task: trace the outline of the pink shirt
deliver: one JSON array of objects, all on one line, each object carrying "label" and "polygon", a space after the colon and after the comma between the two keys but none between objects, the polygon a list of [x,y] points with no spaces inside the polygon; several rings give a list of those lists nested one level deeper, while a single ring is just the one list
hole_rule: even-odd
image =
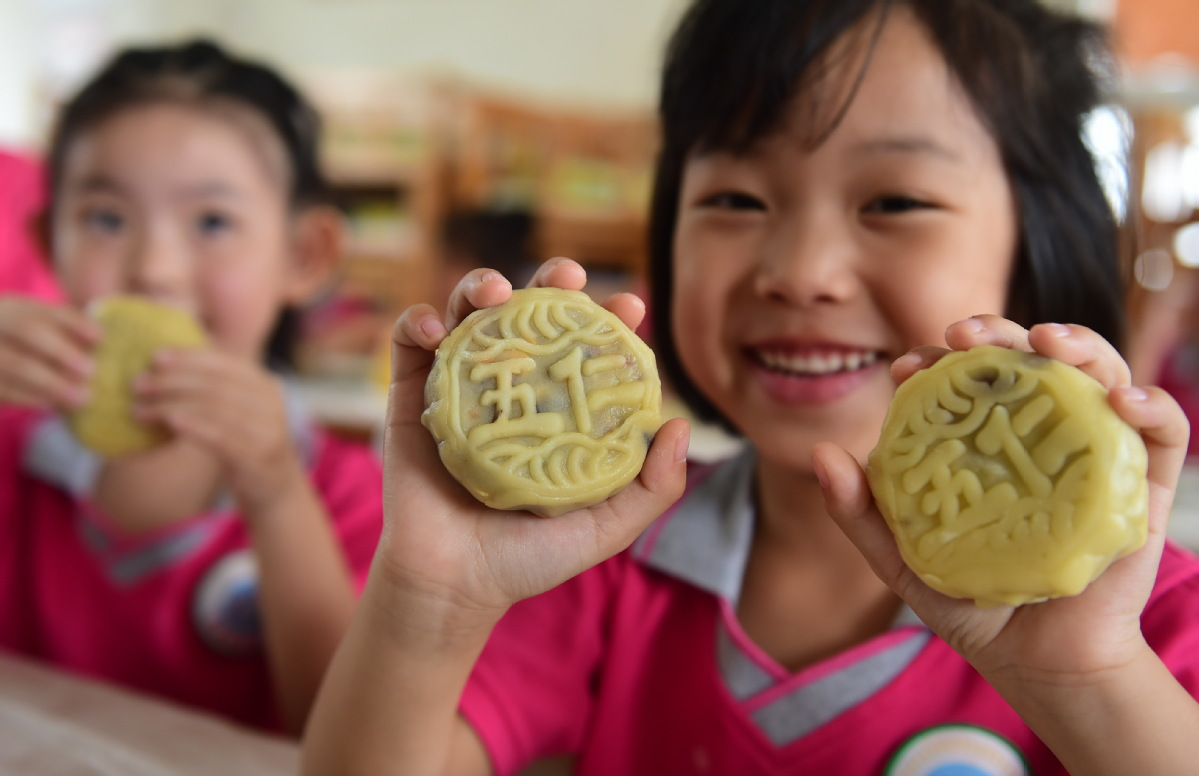
[{"label": "pink shirt", "polygon": [[[733,610],[752,530],[749,488],[752,460],[740,459],[701,475],[675,509],[657,522],[630,550],[543,595],[518,604],[500,624],[480,658],[461,702],[461,711],[482,737],[498,774],[512,774],[536,758],[574,753],[580,775],[797,774],[1011,774],[1029,767],[1039,776],[1065,772],[1014,712],[968,664],[906,612],[887,633],[793,674],[758,649],[739,627]],[[1189,690],[1199,689],[1199,560],[1170,545],[1164,555],[1156,588],[1143,618],[1146,637]]]},{"label": "pink shirt", "polygon": [[[70,671],[107,680],[218,713],[249,725],[278,728],[270,679],[261,641],[256,593],[257,577],[245,527],[234,511],[217,511],[149,535],[126,535],[88,505],[27,473],[22,458],[36,416],[12,410],[0,410],[0,647],[42,659]],[[381,468],[374,453],[365,446],[318,432],[314,437],[311,479],[331,516],[348,564],[361,588],[381,530]]]},{"label": "pink shirt", "polygon": [[39,166],[30,159],[0,150],[0,294],[12,293],[52,300],[58,299],[59,295],[48,263],[38,248],[33,236],[33,220],[41,211],[44,201],[44,187]]}]

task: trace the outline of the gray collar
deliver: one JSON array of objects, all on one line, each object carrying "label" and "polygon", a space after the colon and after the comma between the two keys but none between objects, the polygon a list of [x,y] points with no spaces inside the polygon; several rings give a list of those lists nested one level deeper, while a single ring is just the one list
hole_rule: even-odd
[{"label": "gray collar", "polygon": [[[23,457],[23,467],[28,474],[57,487],[81,499],[88,498],[92,493],[102,465],[101,458],[80,443],[60,416],[48,416],[36,424],[27,441]],[[315,426],[298,390],[289,380],[279,376],[283,389],[289,427],[294,442],[304,464],[309,468],[315,463],[317,439]],[[227,506],[228,498],[221,498],[222,505]]]},{"label": "gray collar", "polygon": [[[701,481],[689,489],[673,510],[661,517],[635,541],[631,551],[634,557],[645,565],[695,586],[727,601],[735,607],[739,597],[753,537],[755,515],[753,483],[757,456],[751,447],[743,452],[717,465],[691,473]],[[894,627],[922,624],[906,603],[898,613]]]}]

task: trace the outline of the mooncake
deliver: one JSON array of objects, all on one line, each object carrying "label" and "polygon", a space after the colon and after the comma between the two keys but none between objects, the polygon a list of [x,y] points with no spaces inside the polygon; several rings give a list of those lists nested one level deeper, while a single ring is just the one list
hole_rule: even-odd
[{"label": "mooncake", "polygon": [[895,536],[905,563],[933,589],[954,597],[974,599],[979,606],[1018,605],[1080,593],[1116,559],[1141,547],[1147,536],[1147,452],[1141,436],[1109,407],[1106,388],[1077,368],[1037,355],[991,345],[949,354],[900,385],[886,415],[879,442],[869,457],[867,475],[876,503]]},{"label": "mooncake", "polygon": [[134,418],[131,411],[133,406],[132,379],[147,370],[155,352],[164,347],[198,347],[204,345],[207,338],[199,323],[186,312],[139,297],[121,296],[103,299],[92,307],[91,312],[100,325],[103,335],[95,356],[95,369],[91,379],[89,402],[68,417],[70,428],[82,444],[106,458],[145,450],[168,439],[168,431],[159,424],[144,424]]},{"label": "mooncake", "polygon": [[661,425],[661,385],[652,351],[619,318],[579,291],[539,288],[514,291],[508,303],[475,311],[449,334],[439,348],[426,384],[423,423],[437,441],[440,457],[449,472],[480,501],[497,509],[528,510],[548,517],[599,503],[629,484],[641,470],[651,439]]}]

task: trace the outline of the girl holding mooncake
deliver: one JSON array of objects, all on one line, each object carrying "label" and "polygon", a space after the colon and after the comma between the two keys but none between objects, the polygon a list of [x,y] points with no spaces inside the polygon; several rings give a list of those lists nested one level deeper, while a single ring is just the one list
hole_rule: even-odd
[{"label": "girl holding mooncake", "polygon": [[320,289],[336,265],[340,225],[316,162],[318,117],[292,86],[262,65],[233,58],[211,43],[121,52],[64,107],[49,148],[48,249],[67,304],[52,305],[14,296],[0,298],[0,446],[0,647],[270,730],[300,731],[328,661],[349,620],[382,525],[379,464],[371,448],[324,434],[272,367],[286,367],[296,307]]},{"label": "girl holding mooncake", "polygon": [[[1103,37],[1091,25],[1029,0],[695,0],[668,47],[660,104],[663,131],[652,216],[652,301],[660,367],[701,416],[722,421],[747,439],[747,452],[720,465],[685,470],[686,422],[674,419],[659,427],[637,480],[599,505],[549,518],[486,508],[451,478],[421,420],[435,350],[472,310],[493,308],[513,293],[504,278],[476,271],[460,285],[444,320],[426,306],[409,309],[396,324],[385,468],[387,525],[359,610],[325,681],[306,738],[306,774],[513,774],[541,757],[568,756],[577,774],[1178,774],[1194,770],[1199,741],[1199,561],[1164,540],[1164,528],[1188,436],[1179,407],[1158,389],[1133,386],[1115,346],[1123,332],[1115,224],[1080,129],[1098,99]],[[1003,446],[1048,418],[1074,419],[1071,394],[1050,394],[1058,375],[1036,378],[1045,360],[1084,374],[1135,440],[1119,476],[1143,497],[1126,511],[1133,539],[1083,591],[1014,603],[947,596],[910,568],[873,499],[865,468],[897,388],[947,354],[986,345],[1043,357],[965,365],[951,390],[927,392],[913,416],[946,428],[963,425],[973,403],[1031,393],[1050,399],[1012,411],[1010,424],[970,428],[968,441],[984,452]],[[1084,422],[1032,457],[1051,491],[1079,475],[1077,446],[1099,445],[1100,424]],[[928,475],[946,493],[1009,492],[980,470]],[[585,278],[579,266],[561,259],[542,266],[534,285],[580,288]],[[637,300],[618,296],[609,305],[630,326],[643,315]],[[1046,520],[1034,509],[1014,537],[1046,535]],[[930,445],[900,473],[919,470],[942,449]],[[1071,523],[1053,514],[1049,534],[1068,541]],[[918,508],[949,503],[934,492]]]}]

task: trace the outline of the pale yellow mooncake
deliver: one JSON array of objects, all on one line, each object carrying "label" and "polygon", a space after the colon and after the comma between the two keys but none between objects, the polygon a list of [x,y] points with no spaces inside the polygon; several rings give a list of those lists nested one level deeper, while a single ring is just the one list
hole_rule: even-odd
[{"label": "pale yellow mooncake", "polygon": [[95,370],[90,383],[90,399],[88,404],[69,416],[71,430],[83,444],[102,456],[109,457],[141,451],[161,443],[168,438],[167,430],[160,426],[143,424],[135,420],[131,412],[134,398],[131,385],[134,378],[148,369],[153,354],[163,347],[198,347],[204,345],[207,338],[199,323],[188,313],[140,297],[121,296],[107,298],[94,305],[91,312],[102,328],[103,337],[95,354]]},{"label": "pale yellow mooncake", "polygon": [[870,454],[867,474],[877,505],[894,533],[905,562],[931,587],[953,597],[974,599],[979,606],[1016,605],[1079,593],[1116,559],[1142,546],[1147,536],[1147,452],[1141,436],[1113,412],[1102,385],[1078,369],[1041,356],[991,345],[949,354],[900,385],[888,411],[878,445]]},{"label": "pale yellow mooncake", "polygon": [[516,290],[506,304],[473,312],[442,342],[426,384],[423,423],[436,439],[442,461],[452,475],[479,500],[495,509],[526,509],[548,517],[599,503],[624,487],[639,474],[652,439],[661,424],[661,386],[653,353],[627,326],[581,291],[541,288]]}]

